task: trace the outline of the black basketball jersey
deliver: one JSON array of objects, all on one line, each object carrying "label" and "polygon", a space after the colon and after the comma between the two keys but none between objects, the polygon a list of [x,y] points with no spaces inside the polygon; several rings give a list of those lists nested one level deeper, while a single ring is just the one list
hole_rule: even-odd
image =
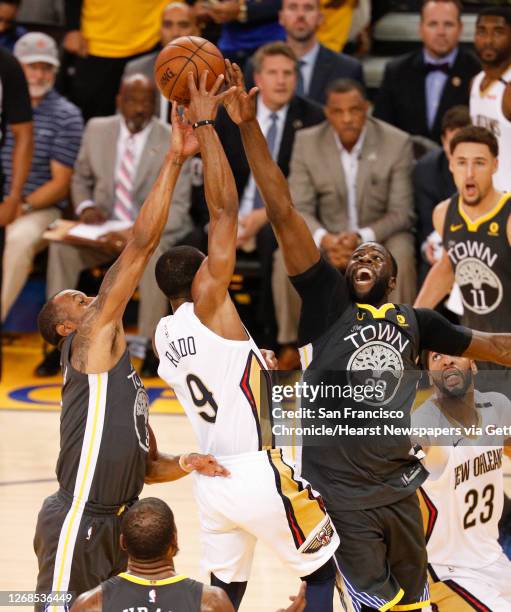
[{"label": "black basketball jersey", "polygon": [[511,209],[511,194],[504,194],[493,211],[472,222],[463,209],[460,198],[456,195],[450,200],[444,223],[443,242],[453,269],[456,282],[460,288],[464,307],[463,324],[474,329],[491,332],[509,332],[511,320],[511,250],[507,235],[507,224]]},{"label": "black basketball jersey", "polygon": [[[371,417],[345,417],[345,406],[357,407],[352,400],[345,401],[333,396],[311,404],[313,411],[324,406],[327,411],[339,409],[338,425],[368,429],[369,434],[351,435],[345,431],[330,444],[328,438],[309,444],[305,441],[302,450],[302,473],[325,498],[327,509],[345,510],[373,508],[395,502],[413,493],[427,477],[427,472],[411,451],[412,445],[408,434],[377,433],[377,425],[389,425],[404,428],[410,427],[410,413],[415,397],[419,373],[417,362],[420,349],[427,348],[460,355],[470,343],[470,337],[465,330],[452,325],[434,312],[426,309],[415,310],[407,305],[385,304],[378,308],[368,304],[357,304],[350,297],[345,280],[341,273],[322,259],[303,274],[290,278],[303,300],[299,332],[304,380],[313,385],[366,385],[383,388],[385,394],[366,399],[358,405],[360,409],[372,411]],[[397,419],[382,417],[380,410],[402,410],[403,416]]]},{"label": "black basketball jersey", "polygon": [[56,471],[60,487],[84,503],[90,502],[108,506],[121,505],[137,497],[143,488],[149,440],[147,425],[148,413],[148,397],[142,382],[131,364],[127,349],[112,370],[99,374],[85,374],[77,371],[71,366],[70,355],[74,333],[63,342],[61,361],[63,372],[62,404],[60,430],[60,450]]},{"label": "black basketball jersey", "polygon": [[130,612],[136,610],[147,612],[200,612],[203,588],[203,584],[194,580],[190,579],[183,575],[178,575],[167,579],[157,580],[150,580],[137,577],[126,573],[123,573],[101,583],[103,600],[102,607],[103,612]]}]

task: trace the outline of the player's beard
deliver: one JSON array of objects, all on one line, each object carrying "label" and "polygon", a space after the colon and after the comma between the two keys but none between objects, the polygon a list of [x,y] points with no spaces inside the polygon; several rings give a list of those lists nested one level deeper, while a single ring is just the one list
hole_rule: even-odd
[{"label": "player's beard", "polygon": [[380,304],[386,297],[388,290],[389,277],[383,276],[377,277],[373,285],[369,291],[362,295],[358,294],[356,289],[350,276],[347,280],[348,289],[353,300],[357,302],[363,301],[365,303],[373,305]]},{"label": "player's beard", "polygon": [[446,386],[445,385],[442,380],[437,382],[433,379],[434,383],[439,389],[445,397],[452,398],[459,398],[464,396],[472,383],[473,377],[472,371],[470,370],[465,371],[459,370],[462,376],[463,380],[463,384],[460,386],[451,389]]}]

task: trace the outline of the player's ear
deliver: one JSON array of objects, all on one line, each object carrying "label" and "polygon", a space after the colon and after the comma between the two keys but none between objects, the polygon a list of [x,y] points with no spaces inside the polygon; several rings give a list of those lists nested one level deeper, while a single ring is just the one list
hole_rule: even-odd
[{"label": "player's ear", "polygon": [[56,330],[59,335],[65,337],[69,335],[75,331],[77,327],[76,324],[68,320],[65,320],[65,321],[56,325]]},{"label": "player's ear", "polygon": [[127,548],[125,540],[124,534],[121,533],[119,538],[120,546],[121,550],[126,551],[127,551]]},{"label": "player's ear", "polygon": [[395,289],[397,281],[397,279],[395,276],[391,276],[389,280],[388,287],[388,294],[389,294]]},{"label": "player's ear", "polygon": [[477,365],[475,361],[471,360],[471,368],[473,375],[477,374],[478,370]]}]

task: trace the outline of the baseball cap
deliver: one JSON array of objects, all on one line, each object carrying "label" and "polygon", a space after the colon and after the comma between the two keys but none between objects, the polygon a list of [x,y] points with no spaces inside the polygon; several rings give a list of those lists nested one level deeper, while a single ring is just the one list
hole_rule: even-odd
[{"label": "baseball cap", "polygon": [[31,32],[22,36],[16,43],[14,47],[14,55],[21,63],[26,64],[41,62],[45,62],[51,64],[56,67],[60,65],[56,43],[50,36],[40,32]]}]

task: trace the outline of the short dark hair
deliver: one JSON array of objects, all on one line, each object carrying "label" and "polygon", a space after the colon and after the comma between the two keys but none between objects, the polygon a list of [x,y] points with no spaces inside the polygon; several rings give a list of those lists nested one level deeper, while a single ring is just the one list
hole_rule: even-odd
[{"label": "short dark hair", "polygon": [[46,342],[53,346],[57,346],[62,337],[57,331],[56,326],[64,320],[64,311],[55,303],[54,299],[58,293],[57,293],[47,301],[39,312],[37,321],[40,334]]},{"label": "short dark hair", "polygon": [[156,559],[165,555],[176,535],[176,527],[173,513],[169,506],[161,499],[150,497],[136,502],[126,513],[123,518],[121,532],[124,538],[128,554],[134,558],[144,560]]},{"label": "short dark hair", "polygon": [[492,132],[485,128],[471,125],[461,129],[455,134],[450,143],[450,151],[452,155],[456,147],[462,143],[475,143],[487,145],[493,157],[497,158],[499,153],[499,147],[498,140]]},{"label": "short dark hair", "polygon": [[422,0],[421,8],[420,12],[421,16],[421,20],[422,19],[426,5],[432,2],[436,2],[449,3],[454,4],[458,10],[458,15],[460,19],[463,10],[463,6],[461,0]]},{"label": "short dark hair", "polygon": [[327,100],[330,93],[348,93],[355,90],[359,92],[364,99],[367,99],[367,97],[365,89],[361,83],[353,79],[347,78],[340,78],[332,81],[327,86],[325,94]]},{"label": "short dark hair", "polygon": [[160,256],[156,264],[155,273],[157,283],[161,291],[165,294],[168,299],[183,298],[189,298],[193,280],[205,257],[203,253],[194,247],[184,245],[171,248]]},{"label": "short dark hair", "polygon": [[260,73],[261,71],[263,62],[265,57],[282,55],[288,58],[294,62],[296,70],[298,70],[298,59],[296,55],[289,45],[281,41],[277,41],[268,43],[260,47],[255,53],[252,59],[253,68],[255,73]]},{"label": "short dark hair", "polygon": [[21,2],[21,0],[0,0],[0,4],[7,4],[12,5],[18,8]]},{"label": "short dark hair", "polygon": [[442,136],[448,131],[463,128],[472,125],[469,109],[467,106],[461,105],[456,105],[447,110],[442,117],[441,130]]},{"label": "short dark hair", "polygon": [[482,9],[479,13],[476,21],[476,25],[480,23],[481,18],[486,16],[497,17],[502,17],[506,21],[507,25],[511,26],[511,8],[503,6],[492,6]]}]

